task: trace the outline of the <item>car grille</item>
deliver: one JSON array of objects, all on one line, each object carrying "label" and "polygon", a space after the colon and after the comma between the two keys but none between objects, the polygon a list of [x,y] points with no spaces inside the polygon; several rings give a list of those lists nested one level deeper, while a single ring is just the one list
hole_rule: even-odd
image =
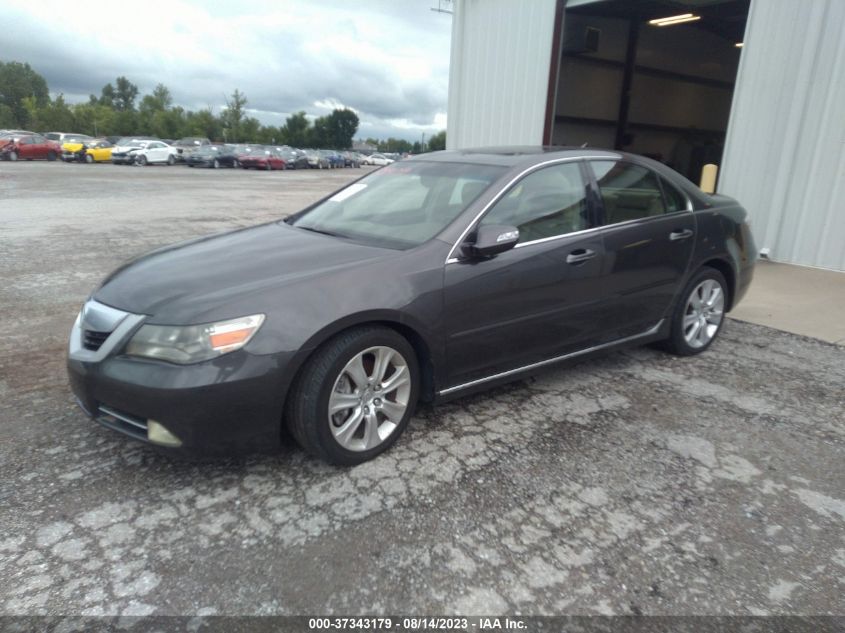
[{"label": "car grille", "polygon": [[106,340],[111,333],[92,330],[84,330],[83,335],[83,348],[93,351],[97,351]]}]

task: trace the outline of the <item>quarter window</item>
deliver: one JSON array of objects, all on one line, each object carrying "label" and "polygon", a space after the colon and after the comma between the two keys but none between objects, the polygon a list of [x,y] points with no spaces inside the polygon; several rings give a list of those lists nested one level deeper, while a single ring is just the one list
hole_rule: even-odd
[{"label": "quarter window", "polygon": [[661,184],[663,189],[667,211],[670,213],[680,211],[687,210],[688,205],[686,196],[679,191],[676,187],[672,185],[665,179],[661,177]]},{"label": "quarter window", "polygon": [[605,212],[605,224],[613,224],[665,214],[666,210],[657,176],[650,170],[634,164],[618,161],[605,161],[590,161],[600,190]]},{"label": "quarter window", "polygon": [[503,225],[517,227],[520,232],[519,242],[523,243],[561,235],[589,228],[588,210],[585,187],[578,162],[570,162],[547,167],[531,173],[509,190],[482,219],[481,225]]}]

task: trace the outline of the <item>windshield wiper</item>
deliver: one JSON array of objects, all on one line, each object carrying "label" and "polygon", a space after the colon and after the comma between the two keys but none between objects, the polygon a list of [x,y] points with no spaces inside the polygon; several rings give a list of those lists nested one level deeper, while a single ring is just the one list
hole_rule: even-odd
[{"label": "windshield wiper", "polygon": [[292,225],[297,228],[334,237],[344,238],[345,236],[339,233],[334,232],[309,226],[297,225]]}]

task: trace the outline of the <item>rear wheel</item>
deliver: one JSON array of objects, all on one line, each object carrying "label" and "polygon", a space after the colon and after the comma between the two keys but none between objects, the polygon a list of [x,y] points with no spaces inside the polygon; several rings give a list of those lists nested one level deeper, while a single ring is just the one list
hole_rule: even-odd
[{"label": "rear wheel", "polygon": [[405,429],[416,405],[419,389],[419,372],[415,353],[408,341],[391,328],[373,326],[357,328],[341,334],[324,344],[307,362],[288,397],[285,416],[289,430],[306,451],[331,463],[353,465],[369,460],[389,448]]},{"label": "rear wheel", "polygon": [[265,169],[268,171],[270,171],[272,168],[271,162],[267,161]]},{"label": "rear wheel", "polygon": [[237,168],[241,165],[239,165],[239,161],[236,159],[235,158],[232,162],[232,166],[233,168]]},{"label": "rear wheel", "polygon": [[15,161],[18,159],[18,155],[16,151],[10,151],[8,155],[8,159],[11,161]]},{"label": "rear wheel", "polygon": [[680,299],[673,312],[670,336],[663,344],[664,348],[675,354],[683,356],[695,355],[704,351],[713,343],[723,326],[726,302],[727,284],[723,275],[716,269],[705,267],[691,277],[681,294]]},{"label": "rear wheel", "polygon": [[175,164],[175,158],[172,154],[168,156],[167,163],[170,167],[171,166]]},{"label": "rear wheel", "polygon": [[141,156],[137,158],[137,164],[141,166],[145,166],[148,164],[147,157],[143,155],[141,155]]},{"label": "rear wheel", "polygon": [[212,165],[214,169],[218,169],[220,166],[219,160],[215,158]]}]

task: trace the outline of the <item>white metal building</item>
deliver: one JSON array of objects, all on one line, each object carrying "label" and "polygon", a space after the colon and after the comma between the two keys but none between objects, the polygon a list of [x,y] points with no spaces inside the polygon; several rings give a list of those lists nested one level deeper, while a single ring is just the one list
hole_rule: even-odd
[{"label": "white metal building", "polygon": [[718,191],[738,198],[750,212],[757,244],[773,260],[845,271],[845,36],[845,0],[456,0],[454,4],[447,137],[448,149],[509,144],[568,144],[615,148],[656,157],[697,182],[703,163],[720,164]]}]

